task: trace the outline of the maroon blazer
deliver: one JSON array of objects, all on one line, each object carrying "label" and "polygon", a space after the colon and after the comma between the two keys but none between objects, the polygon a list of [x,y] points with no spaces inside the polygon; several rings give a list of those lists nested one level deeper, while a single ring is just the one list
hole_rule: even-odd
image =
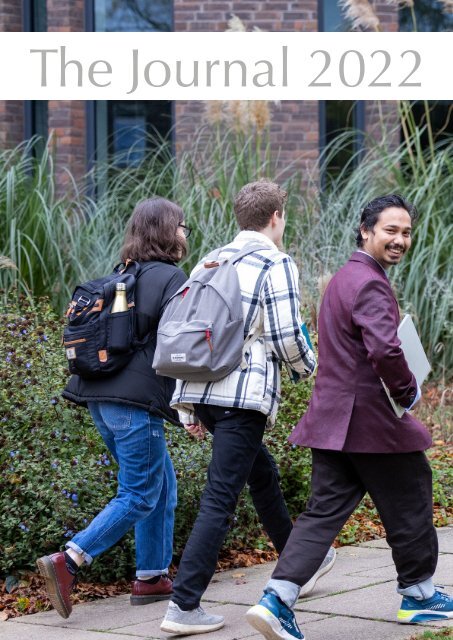
[{"label": "maroon blazer", "polygon": [[290,441],[301,446],[349,452],[378,453],[394,453],[420,451],[431,446],[431,438],[425,427],[411,415],[406,412],[401,419],[394,414],[379,378],[384,380],[393,398],[404,407],[410,406],[416,394],[416,382],[404,357],[397,334],[399,319],[398,305],[384,270],[372,257],[356,251],[350,259],[334,276],[326,289],[320,309],[318,328],[319,366],[313,394],[308,409],[291,434]]}]

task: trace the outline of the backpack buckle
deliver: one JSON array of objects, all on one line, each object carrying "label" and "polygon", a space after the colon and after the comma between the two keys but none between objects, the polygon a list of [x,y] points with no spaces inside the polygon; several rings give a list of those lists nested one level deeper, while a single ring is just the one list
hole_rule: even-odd
[{"label": "backpack buckle", "polygon": [[85,307],[83,306],[88,306],[88,305],[91,301],[91,299],[83,295],[80,295],[77,301],[77,305],[80,306]]}]

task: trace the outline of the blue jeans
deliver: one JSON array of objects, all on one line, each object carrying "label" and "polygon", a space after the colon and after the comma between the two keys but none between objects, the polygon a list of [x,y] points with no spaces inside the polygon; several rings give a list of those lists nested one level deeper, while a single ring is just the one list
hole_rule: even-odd
[{"label": "blue jeans", "polygon": [[151,415],[148,411],[121,403],[103,402],[89,402],[88,406],[96,426],[103,439],[119,466],[117,494],[92,521],[87,528],[80,532],[66,545],[82,555],[88,564],[97,556],[112,546],[135,525],[136,576],[153,576],[167,573],[172,557],[174,514],[177,499],[176,492],[176,476],[167,450],[162,419]]}]

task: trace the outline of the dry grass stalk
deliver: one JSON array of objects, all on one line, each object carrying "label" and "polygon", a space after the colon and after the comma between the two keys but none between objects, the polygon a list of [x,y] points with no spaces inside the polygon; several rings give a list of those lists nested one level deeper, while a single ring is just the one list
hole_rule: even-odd
[{"label": "dry grass stalk", "polygon": [[261,133],[270,123],[270,114],[269,103],[266,101],[251,101],[251,118],[255,125],[257,131]]},{"label": "dry grass stalk", "polygon": [[339,0],[339,5],[344,11],[346,19],[350,21],[354,29],[358,29],[380,31],[380,21],[372,6],[368,0]]},{"label": "dry grass stalk", "polygon": [[242,20],[237,16],[233,13],[228,21],[228,27],[225,32],[246,32],[246,27]]},{"label": "dry grass stalk", "polygon": [[224,102],[217,100],[213,100],[209,101],[206,101],[205,106],[206,116],[209,124],[216,126],[221,124],[224,120]]},{"label": "dry grass stalk", "polygon": [[0,256],[0,269],[16,269],[17,271],[17,266],[9,257],[5,256]]},{"label": "dry grass stalk", "polygon": [[319,293],[319,299],[321,300],[328,285],[333,276],[333,275],[330,271],[326,271],[325,273],[318,277],[317,281],[317,285]]},{"label": "dry grass stalk", "polygon": [[440,2],[442,6],[442,10],[445,14],[449,15],[453,15],[453,0],[440,0]]},{"label": "dry grass stalk", "polygon": [[232,127],[235,131],[240,132],[248,133],[251,127],[251,123],[249,103],[246,101],[228,101],[226,104],[226,120],[228,125]]}]

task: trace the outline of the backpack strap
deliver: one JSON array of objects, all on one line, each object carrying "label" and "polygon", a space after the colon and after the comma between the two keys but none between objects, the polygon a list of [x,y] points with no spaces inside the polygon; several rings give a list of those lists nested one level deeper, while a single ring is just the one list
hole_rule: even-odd
[{"label": "backpack strap", "polygon": [[253,242],[245,245],[243,249],[236,252],[231,256],[227,259],[230,263],[234,264],[239,261],[246,256],[256,251],[263,250],[271,250],[272,248],[270,246]]},{"label": "backpack strap", "polygon": [[125,263],[120,263],[115,266],[113,270],[116,273],[122,273],[126,272],[130,273],[136,277],[140,274],[141,270],[140,264],[136,261],[127,259]]},{"label": "backpack strap", "polygon": [[[231,256],[228,260],[230,263],[234,264],[246,256],[258,250],[272,250],[270,246],[253,242],[245,245],[245,247]],[[256,328],[245,338],[242,353],[241,369],[245,369],[247,366],[245,359],[245,351],[252,346],[253,343],[259,338],[262,333],[263,332]]]},{"label": "backpack strap", "polygon": [[[244,257],[256,251],[261,250],[269,250],[273,248],[263,244],[259,244],[255,242],[251,242],[246,244],[241,250],[235,252],[228,258],[221,259],[221,263],[228,262],[234,264],[239,261]],[[221,247],[215,250],[214,250],[208,254],[205,258],[204,263],[215,262],[219,261],[220,252],[221,253],[225,247]]]},{"label": "backpack strap", "polygon": [[[249,242],[241,249],[228,258],[221,260],[221,263],[225,263],[230,262],[232,265],[236,263],[246,256],[258,250],[270,250],[273,248],[268,245],[260,244],[256,242]],[[247,366],[245,359],[245,352],[260,336],[262,332],[255,328],[246,338],[243,345],[241,367],[244,370]],[[218,262],[220,254],[224,248],[224,246],[209,253],[206,257],[204,261],[205,264],[211,262]]]}]

